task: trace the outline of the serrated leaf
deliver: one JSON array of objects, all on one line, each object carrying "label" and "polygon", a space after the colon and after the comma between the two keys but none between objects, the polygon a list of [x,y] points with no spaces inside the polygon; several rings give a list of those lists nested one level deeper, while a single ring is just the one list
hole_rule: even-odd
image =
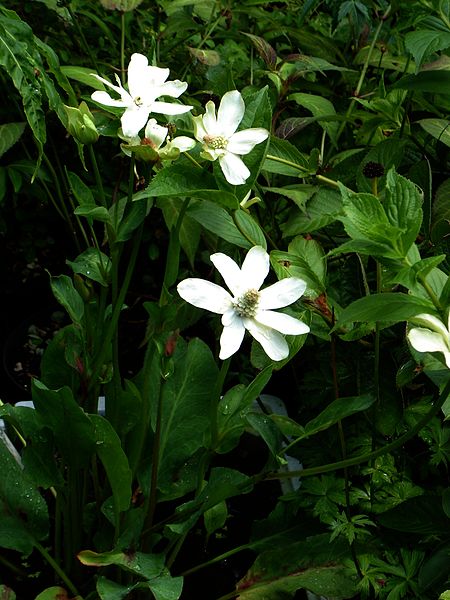
[{"label": "serrated leaf", "polygon": [[16,123],[9,123],[0,125],[0,157],[19,140],[25,128],[26,123],[22,122]]},{"label": "serrated leaf", "polygon": [[288,141],[273,137],[271,137],[267,154],[262,169],[271,173],[276,173],[289,176],[300,177],[304,177],[309,174],[313,174],[310,168],[307,156],[299,151],[295,146]]},{"label": "serrated leaf", "polygon": [[421,67],[422,63],[434,53],[447,48],[450,47],[450,33],[433,30],[419,29],[415,31],[409,32],[405,35],[405,49],[412,54],[415,62],[417,71]]}]

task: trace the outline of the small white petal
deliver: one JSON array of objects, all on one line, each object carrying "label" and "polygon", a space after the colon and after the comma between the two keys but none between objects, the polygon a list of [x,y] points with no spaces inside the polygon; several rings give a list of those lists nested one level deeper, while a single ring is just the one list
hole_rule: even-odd
[{"label": "small white petal", "polygon": [[160,148],[164,142],[167,136],[168,132],[167,128],[159,125],[156,120],[152,118],[148,122],[145,128],[145,137],[151,140],[156,147],[156,150]]},{"label": "small white petal", "polygon": [[285,359],[289,354],[289,348],[287,343],[283,336],[280,333],[273,329],[260,324],[252,319],[244,318],[243,321],[246,328],[250,333],[261,345],[266,353],[272,360],[277,361]]},{"label": "small white petal", "polygon": [[195,147],[196,141],[186,136],[179,136],[170,141],[170,146],[178,148],[181,152],[185,152]]},{"label": "small white petal", "polygon": [[179,80],[175,80],[173,81],[167,81],[158,87],[158,96],[170,96],[176,98],[178,98],[182,93],[186,91],[188,84]]},{"label": "small white petal", "polygon": [[143,106],[139,107],[133,104],[132,106],[128,107],[122,116],[121,119],[122,130],[125,137],[131,137],[136,136],[145,125],[147,121],[150,111],[149,109]]},{"label": "small white petal", "polygon": [[254,289],[258,291],[268,274],[270,266],[269,255],[261,246],[253,246],[248,252],[241,267],[241,280],[246,290]]},{"label": "small white petal", "polygon": [[284,334],[295,335],[300,335],[309,333],[310,329],[308,325],[297,319],[289,315],[268,310],[261,310],[263,311],[258,311],[254,318],[258,323],[274,329]]},{"label": "small white petal", "polygon": [[205,107],[205,113],[202,118],[203,122],[203,126],[205,130],[207,135],[212,136],[219,135],[214,102],[208,101]]},{"label": "small white petal", "polygon": [[204,137],[208,135],[203,123],[203,117],[201,116],[196,116],[192,117],[194,124],[194,135],[197,140],[203,143],[204,139]]},{"label": "small white petal", "polygon": [[235,154],[242,155],[248,154],[254,147],[256,145],[267,139],[269,132],[262,128],[251,128],[233,134],[228,141],[227,150]]},{"label": "small white petal", "polygon": [[[228,320],[227,318],[227,324],[224,328],[220,338],[220,352],[219,357],[222,361],[233,355],[240,347],[244,337],[245,332],[245,328],[241,318],[233,311],[229,311],[233,313]],[[224,320],[225,314],[222,320]]]},{"label": "small white petal", "polygon": [[178,292],[181,297],[188,302],[199,308],[205,309],[218,314],[222,314],[232,307],[232,298],[228,292],[223,288],[209,281],[197,278],[189,278],[180,282],[177,287]]},{"label": "small white petal", "polygon": [[[119,80],[117,86],[113,84],[104,78],[98,75],[93,73],[94,77],[110,88],[117,92],[123,99],[124,96],[129,98],[131,102],[132,100],[130,96],[126,90],[124,89]],[[93,92],[96,93],[98,92]]]},{"label": "small white petal", "polygon": [[193,107],[189,105],[185,105],[165,102],[155,101],[151,106],[151,111],[159,114],[172,115],[176,115],[183,114],[190,111]]},{"label": "small white petal", "polygon": [[225,177],[228,182],[233,185],[240,185],[244,184],[251,173],[242,160],[236,155],[229,152],[219,158],[220,166]]},{"label": "small white petal", "polygon": [[223,278],[227,286],[235,296],[241,293],[242,285],[245,285],[241,274],[241,270],[237,264],[233,259],[222,253],[216,253],[210,256],[210,259]]},{"label": "small white petal", "polygon": [[449,332],[446,328],[444,324],[441,320],[434,316],[429,314],[420,314],[415,316],[411,319],[414,323],[418,323],[419,325],[423,325],[436,332],[441,334],[445,338],[449,338]]},{"label": "small white petal", "polygon": [[135,52],[131,57],[128,67],[127,82],[128,80],[128,87],[130,94],[133,99],[137,97],[142,97],[145,93],[148,82],[148,59],[143,55]]},{"label": "small white petal", "polygon": [[450,368],[450,351],[442,336],[438,333],[422,328],[412,328],[407,335],[412,347],[419,352],[441,352],[444,354],[447,366]]},{"label": "small white petal", "polygon": [[107,92],[103,91],[96,91],[91,94],[92,99],[100,104],[107,106],[119,107],[123,108],[129,106],[131,102],[125,102],[122,100],[113,99]]},{"label": "small white petal", "polygon": [[306,289],[306,283],[301,279],[293,277],[289,277],[279,281],[272,285],[260,291],[260,300],[259,305],[260,309],[275,309],[284,307],[291,304],[300,298]]},{"label": "small white petal", "polygon": [[244,115],[245,109],[245,104],[239,91],[234,90],[225,93],[221,100],[217,117],[217,125],[218,129],[216,135],[222,135],[228,138],[236,131]]},{"label": "small white petal", "polygon": [[169,68],[162,68],[154,66],[149,66],[147,69],[147,76],[150,81],[152,86],[159,87],[163,85],[166,81],[168,77],[170,72]]}]

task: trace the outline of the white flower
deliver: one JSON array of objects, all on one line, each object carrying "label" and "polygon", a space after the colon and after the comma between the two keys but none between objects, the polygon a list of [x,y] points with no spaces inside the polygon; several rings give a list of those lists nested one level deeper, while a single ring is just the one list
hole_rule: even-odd
[{"label": "white flower", "polygon": [[245,112],[245,105],[240,92],[235,90],[225,93],[221,100],[217,115],[214,103],[210,100],[206,105],[206,110],[203,116],[193,117],[194,123],[194,135],[203,145],[202,157],[208,160],[214,161],[218,159],[224,175],[228,182],[235,185],[244,184],[251,173],[239,156],[247,154],[257,145],[269,137],[269,132],[263,128],[252,128],[236,132]]},{"label": "white flower", "polygon": [[146,57],[135,52],[131,57],[128,69],[128,91],[126,91],[116,74],[117,86],[112,84],[102,77],[95,75],[100,81],[117,92],[120,96],[120,100],[112,98],[106,91],[96,91],[91,95],[92,99],[107,106],[121,107],[126,109],[121,118],[122,130],[125,137],[134,137],[145,125],[151,112],[169,115],[175,115],[188,112],[192,107],[178,104],[156,101],[161,96],[169,96],[177,98],[187,89],[187,83],[178,80],[172,81],[166,81],[169,75],[169,69],[150,66]]},{"label": "white flower", "polygon": [[296,301],[305,292],[306,284],[303,280],[294,277],[283,279],[261,291],[260,288],[269,271],[269,255],[261,246],[255,246],[249,250],[241,268],[229,257],[222,253],[212,254],[211,260],[222,276],[231,293],[220,286],[203,279],[193,278],[184,280],[177,285],[178,292],[182,298],[195,306],[222,315],[222,323],[224,327],[220,340],[220,359],[226,359],[235,353],[241,345],[246,329],[262,346],[267,355],[274,361],[280,361],[289,355],[289,347],[282,334],[298,335],[309,333],[309,327],[299,320],[286,314],[275,312],[271,309],[282,308]]},{"label": "white flower", "polygon": [[148,122],[145,128],[144,137],[142,140],[137,136],[130,138],[127,145],[121,146],[127,156],[132,154],[128,147],[142,145],[149,146],[159,153],[160,158],[165,159],[173,159],[178,157],[181,152],[185,152],[193,148],[196,144],[195,140],[186,136],[179,136],[171,140],[167,140],[168,132],[168,128],[158,124],[156,120],[152,118]]},{"label": "white flower", "polygon": [[448,329],[440,319],[432,315],[426,314],[420,314],[414,317],[414,322],[418,322],[426,326],[426,328],[420,327],[415,327],[409,330],[407,336],[412,347],[419,352],[442,352],[444,356],[445,362],[448,368],[450,368],[450,313],[449,318]]}]

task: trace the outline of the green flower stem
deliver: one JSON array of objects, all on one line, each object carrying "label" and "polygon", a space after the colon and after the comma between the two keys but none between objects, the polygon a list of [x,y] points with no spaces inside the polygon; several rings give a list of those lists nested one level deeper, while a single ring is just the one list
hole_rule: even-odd
[{"label": "green flower stem", "polygon": [[365,61],[361,72],[360,77],[349,106],[345,115],[345,119],[342,122],[337,132],[336,140],[336,144],[353,112],[354,108],[356,104],[356,100],[359,96],[371,58],[383,24],[387,18],[391,10],[391,5],[389,4],[385,12],[381,18],[373,38]]},{"label": "green flower stem", "polygon": [[123,86],[125,83],[125,32],[126,28],[125,25],[125,12],[122,12],[121,17],[121,45],[120,49],[121,71],[121,80]]},{"label": "green flower stem", "polygon": [[269,480],[282,479],[296,477],[306,477],[334,471],[367,462],[391,452],[402,446],[416,435],[419,431],[425,427],[434,416],[438,414],[446,400],[450,394],[450,377],[436,402],[424,417],[418,421],[414,427],[394,441],[377,450],[341,461],[317,467],[308,468],[296,471],[269,473],[264,478]]},{"label": "green flower stem", "polygon": [[222,392],[225,379],[228,372],[231,361],[231,356],[223,361],[214,387],[212,399],[210,407],[210,416],[211,438],[211,449],[214,451],[217,446],[218,440],[218,421],[217,416],[218,410],[218,406]]},{"label": "green flower stem", "polygon": [[328,185],[337,189],[339,189],[339,183],[322,175],[318,174],[317,173],[316,178],[317,180],[327,185]]},{"label": "green flower stem", "polygon": [[88,149],[89,155],[93,169],[96,183],[99,194],[100,202],[103,207],[108,208],[106,201],[103,185],[103,182],[99,170],[95,152],[92,144],[88,144]]},{"label": "green flower stem", "polygon": [[65,584],[73,596],[80,596],[75,586],[66,574],[61,568],[58,564],[42,545],[39,542],[35,541],[34,546],[42,556],[53,569],[59,577]]}]

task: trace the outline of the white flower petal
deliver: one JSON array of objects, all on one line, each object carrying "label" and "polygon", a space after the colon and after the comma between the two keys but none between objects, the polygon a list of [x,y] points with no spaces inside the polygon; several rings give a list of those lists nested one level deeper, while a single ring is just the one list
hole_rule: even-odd
[{"label": "white flower petal", "polygon": [[210,259],[223,278],[227,286],[235,296],[241,293],[241,287],[246,284],[242,277],[240,268],[233,259],[222,253],[216,253],[210,256]]},{"label": "white flower petal", "polygon": [[147,121],[150,111],[149,109],[143,106],[139,107],[133,104],[132,106],[128,107],[122,116],[121,119],[122,130],[125,137],[131,137],[136,136],[145,125]]},{"label": "white flower petal", "polygon": [[192,117],[194,124],[194,135],[197,140],[203,143],[204,137],[208,135],[203,123],[203,117],[201,116],[195,116],[193,117]]},{"label": "white flower petal", "polygon": [[[220,352],[219,357],[222,361],[233,355],[240,348],[245,332],[245,328],[242,320],[234,311],[230,311],[229,319],[225,319],[227,323],[224,328],[220,338]],[[225,315],[221,318],[223,323]]]},{"label": "white flower petal", "polygon": [[254,147],[256,145],[267,139],[269,132],[262,128],[250,128],[233,134],[228,141],[227,150],[235,154],[242,155],[248,154]]},{"label": "white flower petal", "polygon": [[224,155],[219,157],[220,166],[225,177],[228,182],[233,185],[240,185],[244,184],[251,173],[244,163],[237,155],[228,152]]},{"label": "white flower petal", "polygon": [[269,254],[260,246],[253,246],[248,252],[241,267],[241,280],[246,290],[254,289],[258,291],[267,276],[270,267]]},{"label": "white flower petal", "polygon": [[287,343],[283,336],[280,333],[273,329],[260,324],[252,319],[244,318],[243,321],[246,328],[250,333],[261,345],[266,353],[272,360],[277,361],[285,359],[289,354],[289,348]]},{"label": "white flower petal", "polygon": [[429,314],[420,314],[413,317],[411,321],[420,325],[423,325],[436,332],[441,334],[445,338],[449,338],[449,332],[446,328],[444,324],[441,320],[434,316]]},{"label": "white flower petal", "polygon": [[245,104],[239,91],[234,90],[225,93],[221,100],[217,117],[217,131],[214,135],[221,135],[230,138],[232,134],[236,131],[244,115],[245,109]]},{"label": "white flower petal", "polygon": [[113,99],[106,91],[96,91],[91,94],[91,98],[95,101],[101,104],[107,106],[120,107],[122,108],[130,106],[130,102],[125,102],[122,100]]},{"label": "white flower petal", "polygon": [[193,107],[189,105],[183,105],[179,104],[156,101],[151,105],[151,111],[159,114],[172,115],[176,115],[183,114],[190,111]]},{"label": "white flower petal", "polygon": [[[100,81],[105,85],[109,87],[118,93],[121,97],[123,99],[128,96],[130,102],[132,102],[131,96],[128,93],[123,87],[120,82],[120,79],[117,86],[113,84],[104,78],[98,75],[93,73],[92,75]],[[93,92],[96,93],[98,92]]]},{"label": "white flower petal", "polygon": [[273,309],[285,307],[291,304],[300,298],[306,289],[306,282],[296,277],[289,277],[279,281],[272,285],[260,291],[260,296],[259,309]]},{"label": "white flower petal", "polygon": [[178,292],[181,297],[188,302],[199,308],[205,309],[218,314],[222,314],[232,307],[232,298],[228,292],[220,286],[206,280],[195,278],[189,278],[180,282],[177,287]]},{"label": "white flower petal", "polygon": [[152,87],[159,87],[163,85],[166,81],[168,77],[170,72],[169,68],[162,68],[154,66],[149,66],[147,69],[147,76],[151,83]]},{"label": "white flower petal", "polygon": [[129,92],[132,98],[141,97],[145,96],[147,86],[149,82],[148,77],[148,59],[143,55],[135,52],[131,57],[128,67],[127,79]]},{"label": "white flower petal", "polygon": [[167,81],[158,87],[158,96],[170,96],[176,98],[178,98],[182,93],[186,91],[188,84],[179,80],[172,81]]},{"label": "white flower petal", "polygon": [[298,335],[309,333],[310,329],[308,325],[297,319],[289,315],[268,310],[261,310],[263,311],[258,311],[254,318],[258,323],[274,329],[283,334]]},{"label": "white flower petal", "polygon": [[156,120],[152,118],[148,122],[145,128],[145,138],[149,139],[155,145],[156,149],[160,148],[164,142],[167,136],[168,132],[167,128],[159,125]]},{"label": "white flower petal", "polygon": [[450,368],[450,351],[443,338],[440,334],[423,328],[412,328],[407,335],[412,347],[419,352],[441,352],[444,354],[447,366]]},{"label": "white flower petal", "polygon": [[[205,107],[205,113],[202,118],[203,122],[203,126],[205,130],[207,135],[212,136],[219,135],[218,130],[218,126],[216,116],[216,112],[214,102],[208,101]],[[200,140],[203,141],[203,138]]]},{"label": "white flower petal", "polygon": [[170,146],[178,148],[181,152],[185,152],[195,147],[196,141],[186,136],[179,136],[170,141]]}]

